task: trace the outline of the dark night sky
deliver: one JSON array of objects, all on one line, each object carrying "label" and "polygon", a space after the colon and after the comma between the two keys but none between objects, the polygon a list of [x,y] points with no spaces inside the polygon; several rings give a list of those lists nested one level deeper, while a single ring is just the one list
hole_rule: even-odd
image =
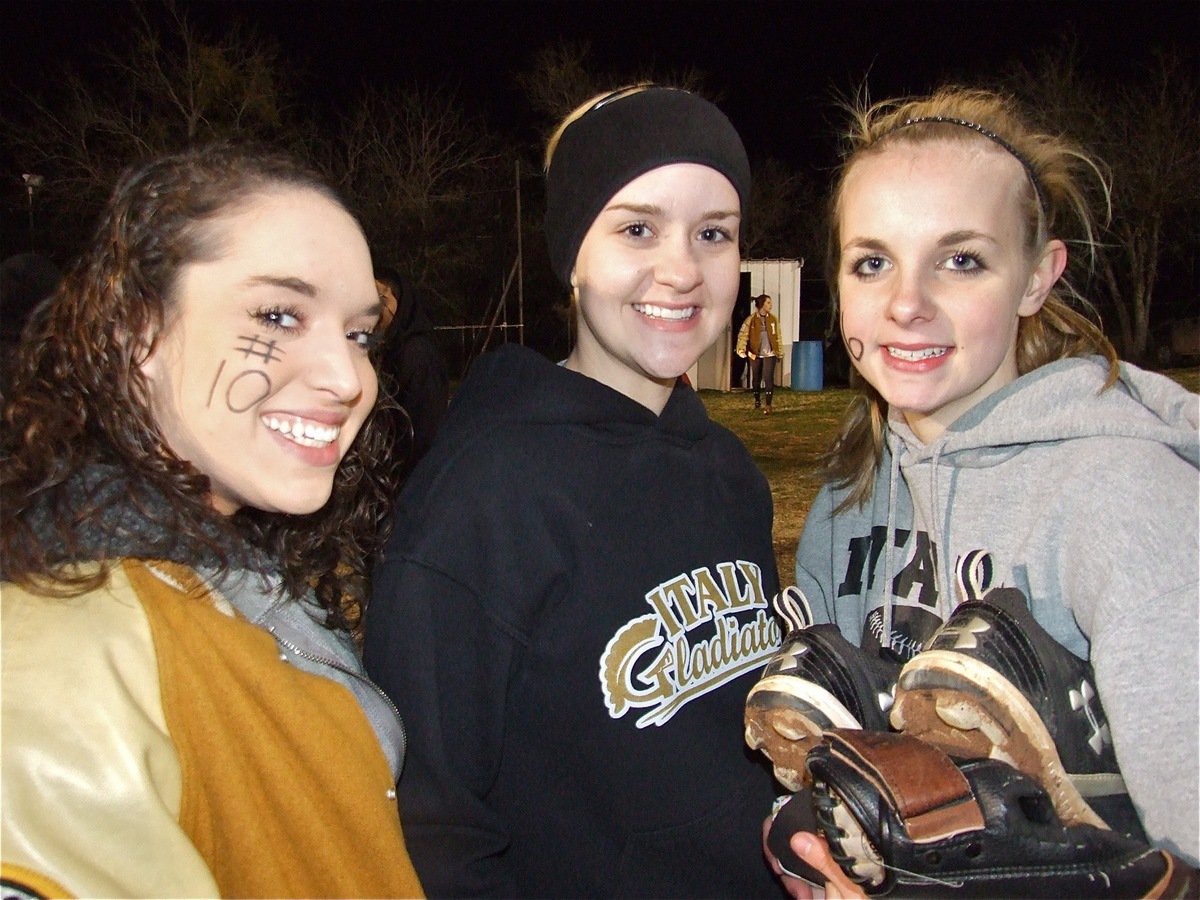
[{"label": "dark night sky", "polygon": [[[359,0],[179,0],[190,16],[207,29],[239,16],[276,40],[307,76],[306,88],[340,104],[362,81],[451,84],[465,105],[476,107],[500,126],[520,126],[521,103],[512,79],[539,48],[559,37],[590,42],[595,68],[618,71],[647,63],[666,69],[696,65],[745,138],[752,157],[775,155],[820,168],[828,163],[831,128],[827,111],[833,90],[849,91],[868,73],[873,97],[920,91],[948,77],[967,81],[995,73],[1011,60],[1029,60],[1038,49],[1056,44],[1067,32],[1078,35],[1086,66],[1115,79],[1148,60],[1153,46],[1193,47],[1200,28],[1200,2],[1037,0],[848,0],[711,2],[707,0],[570,2]],[[111,43],[131,17],[122,0],[8,0],[0,14],[4,88],[35,88],[66,58],[85,65],[91,48]]]},{"label": "dark night sky", "polygon": [[[753,162],[777,156],[820,185],[836,163],[834,93],[849,94],[867,78],[873,99],[924,91],[947,80],[971,83],[992,78],[1014,62],[1032,62],[1039,53],[1074,35],[1085,70],[1112,81],[1129,78],[1151,62],[1155,47],[1181,50],[1196,68],[1200,11],[1196,0],[675,0],[252,0],[176,0],[203,35],[219,34],[237,19],[278,42],[307,100],[318,102],[327,114],[348,109],[362,83],[443,86],[454,89],[460,103],[532,149],[547,124],[532,117],[515,84],[514,74],[529,69],[536,52],[559,38],[590,44],[590,69],[624,81],[638,71],[670,72],[691,66],[705,73],[705,87],[739,128]],[[46,93],[65,62],[86,73],[99,48],[119,46],[134,17],[129,0],[0,0],[0,121],[16,107],[14,91]],[[25,242],[26,196],[16,168],[1,164],[0,195],[0,244],[7,234]],[[1194,293],[1178,285],[1194,278],[1194,272],[1159,300],[1160,313],[1169,293],[1189,304]],[[810,297],[821,293],[819,266],[813,266]],[[164,17],[157,0],[149,0],[156,22]]]}]

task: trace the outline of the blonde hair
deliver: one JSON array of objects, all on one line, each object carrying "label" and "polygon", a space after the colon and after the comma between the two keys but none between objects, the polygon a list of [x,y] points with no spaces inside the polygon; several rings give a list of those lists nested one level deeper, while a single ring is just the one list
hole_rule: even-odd
[{"label": "blonde hair", "polygon": [[577,106],[562,119],[548,138],[543,160],[543,171],[547,172],[550,168],[553,156],[563,134],[568,127],[588,112],[604,103],[638,93],[652,86],[654,82],[640,82],[635,84],[624,86],[615,90],[597,93]]},{"label": "blonde hair", "polygon": [[[1064,137],[1038,132],[1025,120],[1013,98],[986,90],[947,86],[926,97],[897,99],[848,106],[851,123],[845,136],[844,158],[831,198],[828,220],[827,277],[836,311],[839,303],[837,283],[841,264],[839,235],[842,195],[848,174],[858,161],[900,145],[918,145],[933,142],[991,142],[1020,161],[1027,175],[1021,198],[1027,250],[1035,256],[1052,236],[1087,248],[1090,263],[1097,245],[1091,209],[1079,172],[1096,177],[1108,212],[1111,191],[1102,165]],[[1019,321],[1016,343],[1017,364],[1020,375],[1060,359],[1098,354],[1108,360],[1107,388],[1118,376],[1117,352],[1099,327],[1096,311],[1066,276],[1057,283],[1038,312]],[[886,401],[855,369],[850,382],[861,391],[847,411],[834,442],[823,458],[825,480],[850,491],[835,512],[867,502],[883,452],[887,415]]]}]

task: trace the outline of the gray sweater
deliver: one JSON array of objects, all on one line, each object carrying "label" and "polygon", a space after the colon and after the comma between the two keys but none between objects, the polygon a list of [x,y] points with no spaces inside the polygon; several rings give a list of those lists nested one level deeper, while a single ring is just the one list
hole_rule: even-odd
[{"label": "gray sweater", "polygon": [[953,589],[955,561],[972,551],[989,551],[994,563],[990,584],[1021,588],[1040,624],[1072,653],[1091,661],[1125,780],[1150,838],[1197,863],[1200,858],[1200,671],[1200,554],[1198,548],[1200,477],[1200,399],[1166,378],[1123,364],[1117,385],[1102,391],[1107,368],[1100,359],[1069,359],[1039,368],[982,401],[949,427],[937,442],[922,444],[897,414],[889,422],[886,451],[868,503],[834,517],[832,511],[845,494],[825,486],[810,511],[798,550],[796,578],[817,622],[834,621],[851,641],[878,645],[884,631],[905,658],[917,653],[958,601]]}]

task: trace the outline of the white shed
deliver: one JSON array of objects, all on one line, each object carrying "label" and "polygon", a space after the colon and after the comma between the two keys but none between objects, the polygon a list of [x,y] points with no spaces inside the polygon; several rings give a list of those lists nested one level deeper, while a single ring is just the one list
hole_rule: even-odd
[{"label": "white shed", "polygon": [[799,318],[803,259],[772,259],[768,260],[743,260],[741,264],[741,285],[733,314],[723,333],[688,372],[695,388],[727,391],[741,385],[734,383],[736,369],[740,371],[740,365],[735,366],[733,356],[738,327],[751,310],[751,298],[766,293],[774,299],[774,311],[779,321],[783,345],[775,376],[776,385],[785,386],[791,384],[792,346],[799,338]]}]

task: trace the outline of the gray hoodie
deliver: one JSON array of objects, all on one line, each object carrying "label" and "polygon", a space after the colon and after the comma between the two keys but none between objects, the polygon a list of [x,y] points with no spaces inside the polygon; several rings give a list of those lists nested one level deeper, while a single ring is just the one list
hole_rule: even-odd
[{"label": "gray hoodie", "polygon": [[1039,623],[1067,649],[1092,663],[1124,777],[1149,836],[1196,862],[1200,857],[1200,672],[1200,553],[1198,549],[1200,478],[1200,399],[1164,377],[1122,364],[1119,383],[1105,391],[1106,364],[1100,359],[1071,359],[1043,366],[983,400],[952,424],[937,441],[923,445],[898,415],[889,420],[887,447],[871,497],[863,507],[832,516],[844,493],[824,487],[810,511],[797,554],[797,585],[809,600],[816,622],[835,621],[849,640],[877,646],[887,631],[893,648],[907,659],[918,651],[961,599],[954,589],[955,562],[978,550],[989,552],[994,568],[979,574],[978,589],[1005,584],[1023,590]]}]

